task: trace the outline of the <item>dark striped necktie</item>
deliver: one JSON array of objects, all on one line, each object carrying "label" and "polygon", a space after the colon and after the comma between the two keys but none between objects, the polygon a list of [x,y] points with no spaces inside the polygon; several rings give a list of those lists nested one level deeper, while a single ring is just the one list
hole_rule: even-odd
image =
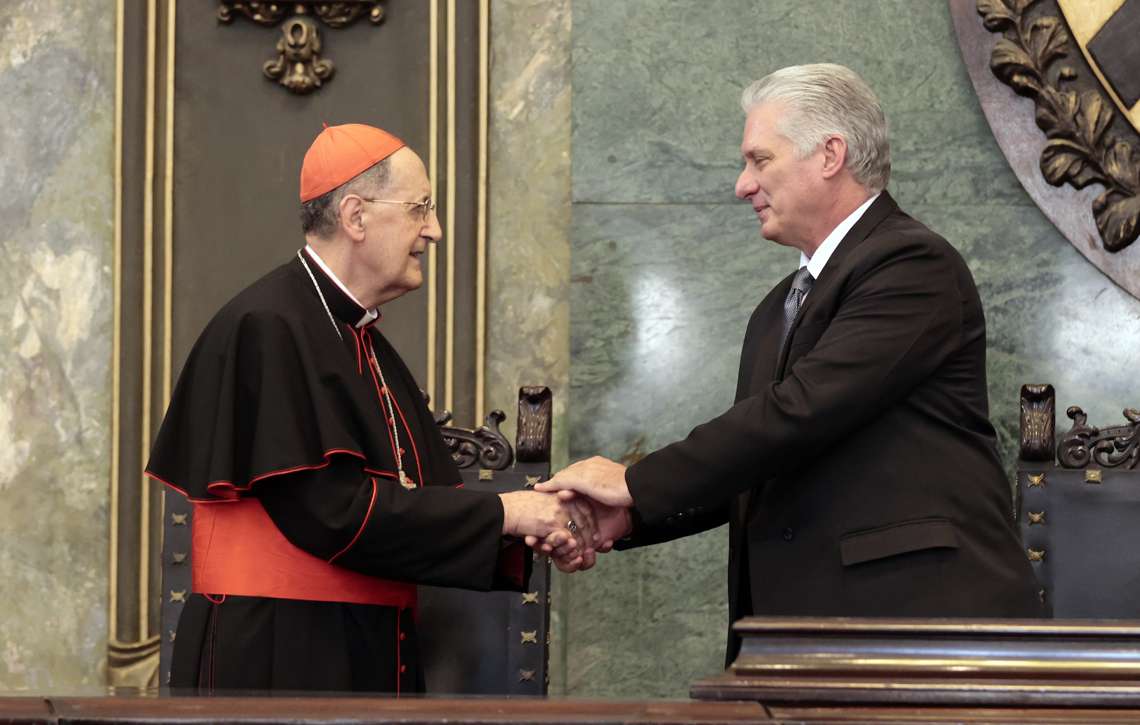
[{"label": "dark striped necktie", "polygon": [[781,352],[786,341],[791,327],[803,303],[804,299],[814,283],[814,279],[806,266],[799,268],[793,279],[791,287],[788,292],[784,305],[783,328],[781,340]]}]

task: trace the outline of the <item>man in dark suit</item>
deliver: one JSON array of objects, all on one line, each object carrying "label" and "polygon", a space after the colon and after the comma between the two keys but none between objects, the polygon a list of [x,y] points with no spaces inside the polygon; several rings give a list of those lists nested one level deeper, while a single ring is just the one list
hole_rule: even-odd
[{"label": "man in dark suit", "polygon": [[[1029,617],[1046,615],[1034,577],[1011,520],[1011,498],[988,417],[983,309],[969,269],[958,252],[945,240],[900,210],[885,189],[891,171],[887,124],[876,95],[858,75],[843,66],[822,64],[784,68],[751,85],[744,93],[743,169],[736,184],[736,196],[753,204],[765,238],[801,250],[801,267],[769,292],[752,315],[743,344],[735,406],[693,430],[687,438],[655,452],[629,468],[600,457],[573,464],[540,489],[571,490],[629,511],[623,516],[601,514],[601,525],[621,548],[656,543],[730,523],[729,598],[731,620],[750,615]],[[740,643],[729,633],[728,659],[734,658]]]}]

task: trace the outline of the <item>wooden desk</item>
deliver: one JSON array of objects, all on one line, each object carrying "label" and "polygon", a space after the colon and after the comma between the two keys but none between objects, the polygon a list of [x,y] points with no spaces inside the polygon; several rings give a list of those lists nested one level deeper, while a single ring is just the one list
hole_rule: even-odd
[{"label": "wooden desk", "polygon": [[1140,709],[1058,708],[978,708],[960,707],[767,705],[753,702],[614,701],[543,699],[419,699],[283,697],[22,697],[0,698],[0,725],[102,725],[110,723],[130,723],[134,725],[229,723],[236,725],[278,723],[308,725],[382,723],[405,725],[509,725],[524,723],[540,725],[702,725],[708,723],[976,723],[1111,723],[1140,721]]},{"label": "wooden desk", "polygon": [[402,725],[429,725],[538,723],[543,725],[628,723],[673,725],[763,722],[772,719],[762,706],[756,703],[716,703],[708,702],[515,699],[469,699],[328,697],[108,697],[0,698],[0,723],[43,724],[92,724],[130,722],[134,725],[225,723],[289,723],[295,725],[323,725],[329,723],[398,723]]}]

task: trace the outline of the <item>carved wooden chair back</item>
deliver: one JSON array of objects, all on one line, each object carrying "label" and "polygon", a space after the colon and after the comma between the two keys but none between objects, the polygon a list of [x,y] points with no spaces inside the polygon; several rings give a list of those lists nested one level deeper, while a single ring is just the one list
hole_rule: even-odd
[{"label": "carved wooden chair back", "polygon": [[[421,586],[419,590],[419,639],[428,692],[491,695],[542,695],[547,693],[550,609],[550,564],[546,558],[535,558],[528,588],[523,592],[478,592]],[[550,476],[552,396],[548,387],[523,387],[519,395],[515,454],[497,426],[506,418],[500,410],[488,414],[485,425],[474,431],[443,426],[442,432],[461,470],[465,488],[498,492],[527,489]]]},{"label": "carved wooden chair back", "polygon": [[[544,558],[534,562],[527,592],[477,592],[420,586],[418,630],[428,692],[497,695],[541,695],[547,692],[548,672],[550,563]],[[461,471],[465,488],[502,492],[527,488],[550,476],[552,396],[548,387],[523,387],[519,395],[516,451],[497,427],[507,416],[497,409],[488,414],[485,425],[473,430],[447,426],[451,414],[445,413],[436,421]],[[161,611],[160,684],[168,684],[177,621],[191,588],[190,557],[191,506],[182,495],[168,490],[165,494],[164,537],[162,555],[163,596]]]},{"label": "carved wooden chair back", "polygon": [[1054,618],[1140,618],[1140,471],[1135,470],[1140,454],[1140,413],[1130,408],[1124,411],[1127,424],[1101,428],[1089,425],[1083,409],[1072,405],[1066,412],[1073,425],[1058,441],[1055,435],[1055,395],[1052,385],[1024,385],[1021,390],[1020,460],[1018,470],[1016,512],[1025,549],[1041,585],[1040,595],[1051,604]]}]

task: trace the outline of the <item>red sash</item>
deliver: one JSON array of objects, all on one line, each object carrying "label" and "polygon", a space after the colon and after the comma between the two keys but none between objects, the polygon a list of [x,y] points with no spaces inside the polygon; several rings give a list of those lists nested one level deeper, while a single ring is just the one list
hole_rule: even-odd
[{"label": "red sash", "polygon": [[192,527],[192,590],[197,593],[383,605],[404,608],[414,607],[416,603],[416,585],[373,577],[336,566],[306,552],[290,543],[273,523],[258,500],[249,497],[235,500],[213,503],[195,503]]}]

